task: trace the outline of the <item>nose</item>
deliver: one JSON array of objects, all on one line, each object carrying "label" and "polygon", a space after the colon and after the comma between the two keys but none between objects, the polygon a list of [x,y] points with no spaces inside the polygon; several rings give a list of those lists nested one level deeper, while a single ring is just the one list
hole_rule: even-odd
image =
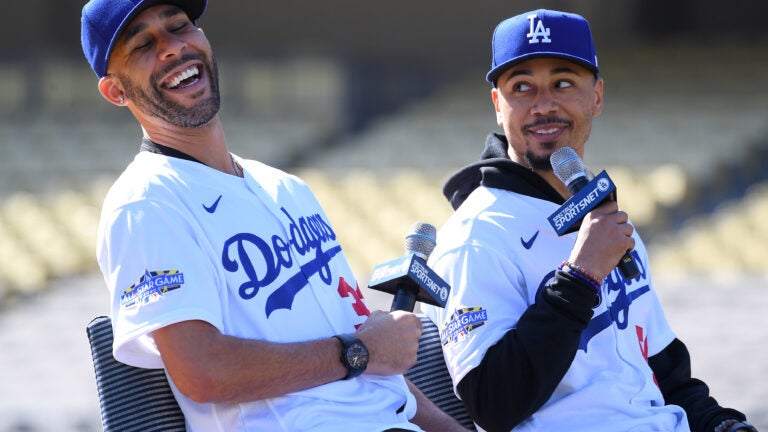
[{"label": "nose", "polygon": [[543,115],[550,114],[557,111],[558,107],[558,103],[556,97],[550,90],[545,88],[538,91],[531,107],[531,113],[534,115]]},{"label": "nose", "polygon": [[164,60],[175,57],[180,55],[187,45],[186,41],[170,33],[164,33],[159,39],[157,43],[158,47],[158,54],[161,60]]}]

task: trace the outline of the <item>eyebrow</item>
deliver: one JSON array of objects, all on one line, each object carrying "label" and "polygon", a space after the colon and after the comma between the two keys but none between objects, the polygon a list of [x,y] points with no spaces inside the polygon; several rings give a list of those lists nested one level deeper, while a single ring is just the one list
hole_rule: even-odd
[{"label": "eyebrow", "polygon": [[[126,44],[133,38],[148,27],[146,23],[140,23],[135,25],[127,27],[124,31],[123,38],[123,43]],[[184,13],[184,11],[178,7],[170,5],[169,7],[164,10],[160,13],[160,18],[165,19],[175,16],[179,14]]]}]

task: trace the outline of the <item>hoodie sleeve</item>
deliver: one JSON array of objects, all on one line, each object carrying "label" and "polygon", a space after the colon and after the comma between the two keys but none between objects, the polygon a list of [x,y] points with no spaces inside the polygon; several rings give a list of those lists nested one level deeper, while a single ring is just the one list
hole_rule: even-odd
[{"label": "hoodie sleeve", "polygon": [[745,420],[744,414],[735,410],[721,407],[714,398],[710,396],[708,386],[703,382],[691,376],[691,362],[688,350],[684,343],[677,338],[659,353],[649,358],[649,363],[657,379],[666,403],[681,406],[686,412],[692,432],[712,432],[722,421],[730,419]]},{"label": "hoodie sleeve", "polygon": [[535,303],[525,311],[514,328],[508,330],[496,344],[489,348],[481,363],[464,376],[457,386],[457,391],[474,420],[486,431],[508,431],[539,409],[551,396],[554,390],[569,368],[578,348],[582,332],[588,325],[593,313],[592,308],[598,300],[596,292],[585,283],[563,272],[557,271],[555,283],[541,292]]}]

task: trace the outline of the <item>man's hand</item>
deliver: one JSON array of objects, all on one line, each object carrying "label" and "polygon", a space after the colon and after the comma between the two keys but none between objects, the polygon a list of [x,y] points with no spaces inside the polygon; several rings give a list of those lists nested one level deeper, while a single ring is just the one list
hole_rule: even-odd
[{"label": "man's hand", "polygon": [[600,205],[587,214],[584,218],[574,247],[569,258],[569,262],[581,267],[592,273],[600,280],[604,279],[617,265],[624,254],[629,250],[634,249],[635,241],[632,237],[634,229],[628,222],[628,215],[619,209],[616,201],[609,201]]},{"label": "man's hand", "polygon": [[378,310],[372,312],[368,319],[361,325],[356,335],[366,346],[369,352],[370,358],[366,373],[385,375],[402,374],[416,363],[419,338],[422,331],[422,324],[418,317],[412,313],[401,311],[386,312]]}]

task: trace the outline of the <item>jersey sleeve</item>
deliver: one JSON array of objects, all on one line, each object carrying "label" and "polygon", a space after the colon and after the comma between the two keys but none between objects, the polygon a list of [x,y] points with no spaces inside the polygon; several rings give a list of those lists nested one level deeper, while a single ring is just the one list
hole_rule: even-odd
[{"label": "jersey sleeve", "polygon": [[429,262],[433,269],[445,279],[453,291],[445,308],[437,311],[433,317],[441,331],[441,337],[449,371],[455,384],[460,382],[466,374],[481,363],[488,349],[499,341],[510,329],[514,328],[521,314],[527,309],[529,302],[526,292],[522,287],[522,277],[513,262],[504,255],[485,247],[474,245],[465,245],[441,254]]},{"label": "jersey sleeve", "polygon": [[134,366],[150,368],[162,368],[162,361],[150,333],[167,325],[187,320],[201,320],[221,329],[222,323],[220,299],[218,287],[224,282],[214,263],[215,254],[211,245],[205,243],[194,222],[182,212],[167,203],[139,201],[121,207],[109,215],[103,216],[99,239],[98,259],[111,295],[111,307],[115,342],[113,350],[116,359]]}]

